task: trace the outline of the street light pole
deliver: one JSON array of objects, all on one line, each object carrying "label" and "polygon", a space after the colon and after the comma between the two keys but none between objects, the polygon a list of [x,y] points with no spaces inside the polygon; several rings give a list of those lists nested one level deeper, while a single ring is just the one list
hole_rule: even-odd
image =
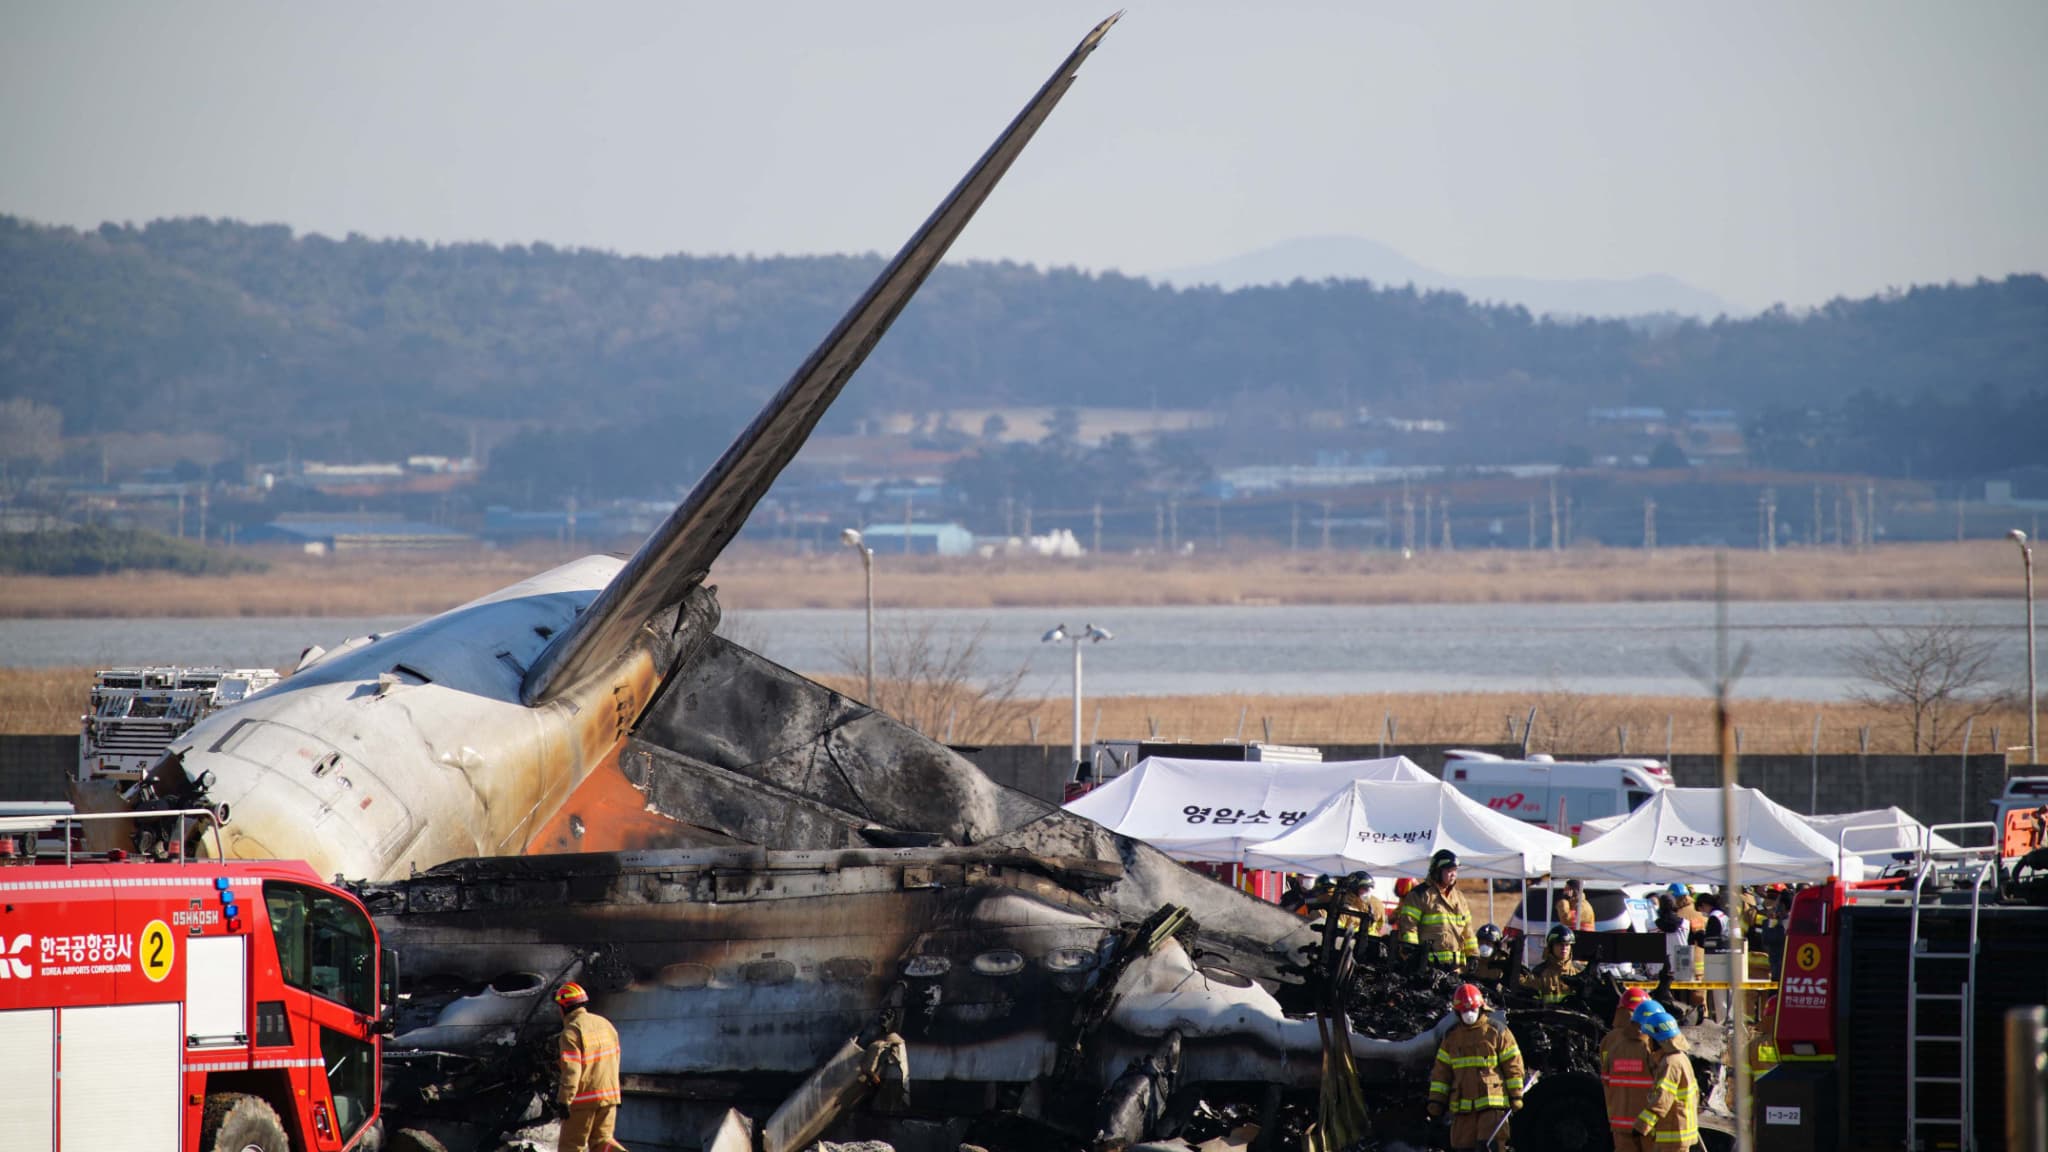
[{"label": "street light pole", "polygon": [[2019,529],[2012,529],[2009,535],[2020,547],[2025,577],[2025,597],[2027,658],[2028,670],[2027,686],[2028,704],[2028,761],[2030,765],[2039,763],[2038,722],[2038,693],[2036,685],[2036,653],[2032,553],[2027,534]]},{"label": "street light pole", "polygon": [[863,562],[865,582],[866,634],[866,702],[871,707],[876,706],[875,680],[875,618],[873,550],[864,544],[862,534],[856,529],[849,528],[842,531],[841,538],[843,543],[859,551]]},{"label": "street light pole", "polygon": [[1043,635],[1042,643],[1070,642],[1073,655],[1072,686],[1073,713],[1071,757],[1077,779],[1083,762],[1081,754],[1082,738],[1083,661],[1081,647],[1081,641],[1100,642],[1113,639],[1113,633],[1089,623],[1079,632],[1069,633],[1062,623]]}]

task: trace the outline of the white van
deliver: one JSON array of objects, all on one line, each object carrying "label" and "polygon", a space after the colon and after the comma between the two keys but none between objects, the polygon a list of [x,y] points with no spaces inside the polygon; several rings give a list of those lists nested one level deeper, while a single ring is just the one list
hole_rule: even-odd
[{"label": "white van", "polygon": [[1617,758],[1588,762],[1560,762],[1541,756],[1525,760],[1510,760],[1485,752],[1454,750],[1447,754],[1442,779],[1472,799],[1503,814],[1577,838],[1583,821],[1631,813],[1659,790],[1674,786],[1667,765],[1653,759]]}]

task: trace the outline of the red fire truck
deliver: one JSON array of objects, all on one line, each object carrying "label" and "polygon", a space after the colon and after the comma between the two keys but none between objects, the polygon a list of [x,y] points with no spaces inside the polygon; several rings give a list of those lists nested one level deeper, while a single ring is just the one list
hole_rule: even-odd
[{"label": "red fire truck", "polygon": [[1931,1152],[1938,1149],[1995,1152],[2003,1148],[2003,1019],[2007,1010],[2048,1000],[2048,911],[2012,889],[2010,863],[1999,858],[1995,824],[1940,825],[1930,831],[1974,846],[1903,854],[1898,876],[1856,884],[1832,879],[1797,893],[1789,917],[1774,1028],[1778,1065],[1756,1083],[1756,1145],[1760,1152]]},{"label": "red fire truck", "polygon": [[[395,1000],[372,921],[353,895],[321,881],[302,861],[146,862],[110,856],[5,860],[0,867],[0,1050],[8,1060],[0,1082],[0,1148],[46,1150],[338,1152],[361,1145],[377,1116],[384,1006]],[[159,816],[211,818],[201,810]]]}]

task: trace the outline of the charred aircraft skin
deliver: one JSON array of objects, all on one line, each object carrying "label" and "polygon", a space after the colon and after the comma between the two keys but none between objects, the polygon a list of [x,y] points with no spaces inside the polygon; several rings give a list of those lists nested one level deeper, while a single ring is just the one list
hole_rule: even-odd
[{"label": "charred aircraft skin", "polygon": [[[539,1051],[530,1041],[554,1027],[544,989],[573,974],[621,1031],[629,1096],[621,1136],[636,1146],[675,1138],[677,1099],[768,1100],[822,1063],[849,1039],[895,1032],[906,1042],[921,1115],[936,1120],[986,1108],[993,1092],[1013,1111],[1085,1138],[1095,1127],[1095,1101],[1126,1067],[1177,1035],[1182,1083],[1312,1085],[1320,1069],[1320,1039],[1313,1020],[1287,1018],[1258,976],[1278,973],[1299,929],[1253,956],[1238,950],[1242,941],[1201,929],[1141,951],[1114,903],[1129,874],[1117,858],[1059,856],[993,844],[977,848],[869,849],[806,852],[706,849],[465,861],[362,891],[386,938],[405,957],[413,1004],[392,1043],[400,1067],[427,1051],[467,1059],[518,1091],[532,1076],[505,1076],[502,1063]],[[1425,1071],[1437,1038],[1429,1031],[1406,1042],[1353,1040],[1365,1073],[1383,1081]],[[1086,843],[1063,827],[1019,829],[1019,842]],[[387,1102],[403,1118],[419,1094],[399,1090]],[[515,1115],[523,1099],[498,1106]]]}]

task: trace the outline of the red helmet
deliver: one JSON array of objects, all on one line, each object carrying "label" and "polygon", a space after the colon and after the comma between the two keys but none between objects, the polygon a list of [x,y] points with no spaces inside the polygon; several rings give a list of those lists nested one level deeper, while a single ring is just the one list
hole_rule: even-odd
[{"label": "red helmet", "polygon": [[1415,882],[1412,878],[1403,877],[1396,880],[1395,885],[1395,893],[1397,897],[1405,897],[1414,886]]},{"label": "red helmet", "polygon": [[580,985],[574,982],[566,982],[556,990],[554,996],[555,1002],[564,1009],[587,1004],[589,1000],[587,993]]},{"label": "red helmet", "polygon": [[1645,989],[1638,987],[1630,987],[1623,994],[1621,998],[1621,1006],[1623,1011],[1632,1015],[1636,1008],[1651,997]]},{"label": "red helmet", "polygon": [[1484,1010],[1484,996],[1474,984],[1467,983],[1461,985],[1454,994],[1452,1004],[1455,1011],[1461,1012]]}]

